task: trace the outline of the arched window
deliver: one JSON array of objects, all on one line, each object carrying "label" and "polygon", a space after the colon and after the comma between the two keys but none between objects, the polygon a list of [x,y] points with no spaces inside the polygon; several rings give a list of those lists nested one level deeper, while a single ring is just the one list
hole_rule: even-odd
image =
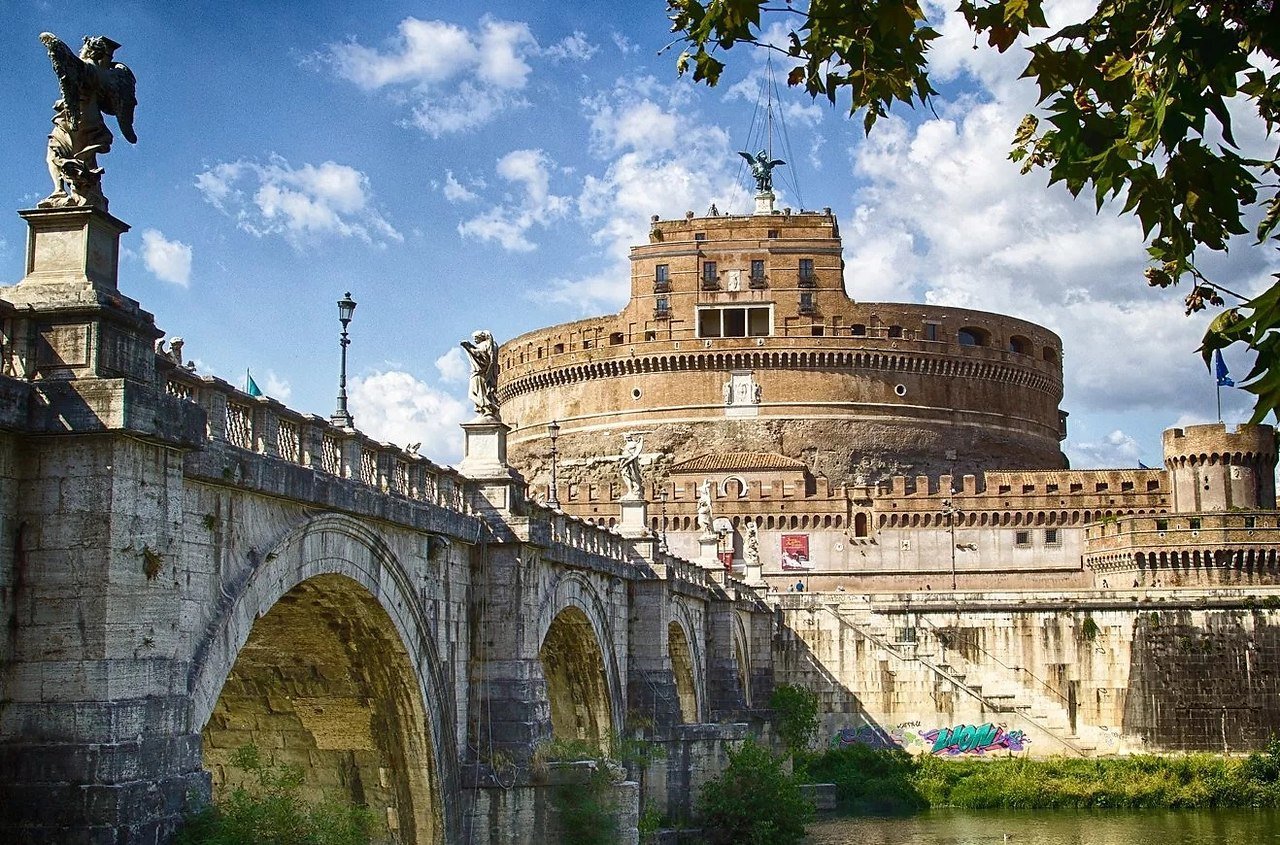
[{"label": "arched window", "polygon": [[1031,355],[1033,348],[1032,342],[1028,338],[1018,335],[1014,335],[1009,338],[1009,351],[1017,354],[1026,355]]},{"label": "arched window", "polygon": [[990,337],[989,333],[983,329],[975,327],[966,327],[959,330],[957,334],[957,341],[962,346],[988,346]]}]

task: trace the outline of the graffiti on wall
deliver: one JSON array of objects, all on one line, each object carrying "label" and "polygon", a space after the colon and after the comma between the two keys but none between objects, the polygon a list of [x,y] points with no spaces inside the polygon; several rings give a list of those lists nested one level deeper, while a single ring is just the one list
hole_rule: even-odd
[{"label": "graffiti on wall", "polygon": [[991,751],[1022,752],[1031,741],[1022,730],[1006,730],[1005,726],[988,723],[980,725],[959,725],[920,731],[920,722],[905,722],[888,730],[872,725],[841,729],[833,736],[830,744],[832,748],[842,748],[857,744],[877,749],[895,748],[909,750],[914,747],[934,755],[956,756],[967,754],[984,754]]},{"label": "graffiti on wall", "polygon": [[1007,750],[1011,752],[1024,750],[1030,741],[1022,730],[1006,731],[1003,727],[990,723],[979,725],[962,725],[931,730],[921,734],[924,739],[932,743],[930,754],[954,756],[965,754],[983,754],[989,751]]}]

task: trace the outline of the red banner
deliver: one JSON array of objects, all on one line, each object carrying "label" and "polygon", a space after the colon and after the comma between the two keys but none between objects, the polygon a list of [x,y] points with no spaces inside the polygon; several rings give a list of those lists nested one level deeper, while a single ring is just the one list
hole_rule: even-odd
[{"label": "red banner", "polygon": [[728,551],[722,551],[718,552],[718,556],[726,571],[732,571],[733,567],[734,553],[731,549]]},{"label": "red banner", "polygon": [[781,538],[781,561],[783,570],[807,570],[812,568],[809,557],[809,535],[801,534],[783,534]]}]

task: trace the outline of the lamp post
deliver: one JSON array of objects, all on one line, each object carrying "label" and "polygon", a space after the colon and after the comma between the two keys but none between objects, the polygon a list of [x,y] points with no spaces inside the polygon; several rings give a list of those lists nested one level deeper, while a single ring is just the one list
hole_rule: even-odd
[{"label": "lamp post", "polygon": [[548,506],[559,509],[561,504],[558,499],[557,476],[557,460],[558,456],[557,441],[561,427],[554,418],[547,426],[547,432],[551,442],[551,472],[550,491],[547,501]]},{"label": "lamp post", "polygon": [[[943,500],[944,512],[947,516],[950,539],[950,559],[952,588],[953,592],[957,590],[956,554],[957,548],[955,540],[955,519],[959,514],[951,498]],[[954,495],[954,487],[949,492]]]},{"label": "lamp post", "polygon": [[660,491],[661,511],[661,529],[660,536],[659,551],[663,553],[669,553],[667,542],[667,529],[666,508],[668,497],[668,491],[665,487]]},{"label": "lamp post", "polygon": [[348,327],[357,304],[351,297],[350,292],[346,292],[343,297],[337,303],[342,330],[340,335],[341,361],[337,407],[331,418],[331,423],[347,428],[353,427],[353,419],[347,408],[346,377],[346,355],[349,344]]}]

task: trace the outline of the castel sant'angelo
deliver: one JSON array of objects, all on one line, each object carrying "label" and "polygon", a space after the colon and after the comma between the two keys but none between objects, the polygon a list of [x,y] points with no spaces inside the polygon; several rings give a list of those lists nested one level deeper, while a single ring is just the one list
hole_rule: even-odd
[{"label": "castel sant'angelo", "polygon": [[920,304],[857,302],[846,295],[839,225],[832,213],[779,209],[766,180],[750,214],[692,213],[675,220],[652,219],[648,242],[631,248],[630,299],[620,312],[531,331],[502,344],[499,390],[513,464],[550,499],[553,462],[556,476],[554,502],[569,513],[609,525],[618,524],[625,487],[617,468],[626,435],[643,438],[640,463],[649,526],[677,554],[721,562],[775,588],[867,590],[1184,585],[1275,581],[1280,532],[1275,507],[1276,432],[1270,427],[1193,426],[1164,433],[1165,469],[1071,470],[1059,446],[1066,435],[1061,340],[1043,326],[999,314]]}]

